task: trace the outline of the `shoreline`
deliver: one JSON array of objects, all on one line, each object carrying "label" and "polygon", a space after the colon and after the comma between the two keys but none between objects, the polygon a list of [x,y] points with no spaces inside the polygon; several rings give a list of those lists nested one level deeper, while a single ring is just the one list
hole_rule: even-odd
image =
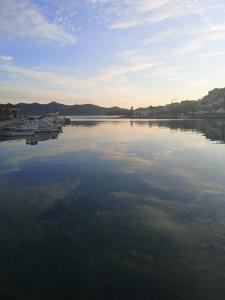
[{"label": "shoreline", "polygon": [[225,115],[197,115],[181,116],[162,115],[158,116],[122,116],[118,118],[135,119],[141,119],[146,120],[144,119],[162,120],[184,120],[201,119],[225,119]]}]

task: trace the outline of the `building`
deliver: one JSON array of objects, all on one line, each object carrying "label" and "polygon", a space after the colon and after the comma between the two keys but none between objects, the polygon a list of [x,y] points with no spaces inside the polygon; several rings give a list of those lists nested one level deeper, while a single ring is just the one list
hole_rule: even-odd
[{"label": "building", "polygon": [[137,117],[139,118],[143,117],[141,118],[148,117],[150,114],[150,110],[147,108],[139,108],[133,111],[133,117]]}]

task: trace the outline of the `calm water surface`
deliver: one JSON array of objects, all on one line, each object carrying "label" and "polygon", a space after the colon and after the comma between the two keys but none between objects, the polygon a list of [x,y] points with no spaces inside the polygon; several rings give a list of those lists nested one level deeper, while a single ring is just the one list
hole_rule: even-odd
[{"label": "calm water surface", "polygon": [[72,126],[64,128],[64,132],[56,139],[41,141],[35,146],[26,145],[25,140],[0,141],[0,299],[27,300],[54,299],[101,299],[174,300],[178,299],[197,300],[225,300],[225,120],[159,121],[84,119],[80,118]]}]

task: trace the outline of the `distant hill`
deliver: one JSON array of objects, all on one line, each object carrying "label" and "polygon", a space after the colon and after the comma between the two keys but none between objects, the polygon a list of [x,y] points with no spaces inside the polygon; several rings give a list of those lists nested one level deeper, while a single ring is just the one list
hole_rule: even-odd
[{"label": "distant hill", "polygon": [[166,118],[188,117],[210,115],[215,116],[219,115],[225,116],[225,88],[216,88],[209,92],[206,96],[201,99],[197,100],[186,100],[179,102],[168,104],[164,106],[151,106],[143,108],[139,108],[134,110],[130,110],[118,107],[112,107],[108,108],[95,105],[91,104],[75,105],[69,105],[61,104],[56,102],[52,102],[47,104],[33,103],[29,104],[25,103],[20,103],[15,106],[20,109],[23,115],[45,115],[49,113],[59,112],[60,115],[82,116],[87,115],[91,116],[96,115],[121,115],[133,117]]},{"label": "distant hill", "polygon": [[33,103],[32,104],[22,103],[17,104],[16,107],[20,108],[22,113],[26,115],[44,115],[50,113],[59,112],[60,115],[69,115],[73,116],[78,115],[76,116],[89,115],[126,115],[128,111],[130,110],[117,107],[115,107],[107,108],[91,104],[75,105],[66,105],[54,102],[52,102],[47,104]]},{"label": "distant hill", "polygon": [[197,100],[186,100],[179,102],[173,103],[163,106],[150,106],[146,108],[140,108],[133,111],[133,116],[138,117],[172,117],[202,115],[200,116],[209,115],[225,115],[225,88],[220,89],[216,88],[209,92],[206,96],[201,99]]}]

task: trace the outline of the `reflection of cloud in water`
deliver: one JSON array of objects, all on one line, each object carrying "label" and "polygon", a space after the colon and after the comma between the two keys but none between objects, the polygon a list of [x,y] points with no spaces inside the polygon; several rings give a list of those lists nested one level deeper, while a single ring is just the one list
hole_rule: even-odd
[{"label": "reflection of cloud in water", "polygon": [[3,199],[9,199],[7,204],[10,208],[10,211],[18,217],[24,218],[25,216],[31,218],[35,215],[42,213],[42,211],[48,210],[61,200],[66,201],[66,199],[70,197],[72,191],[76,190],[80,183],[79,179],[65,178],[65,180],[61,182],[60,180],[53,180],[43,177],[45,178],[44,182],[39,183],[35,182],[26,186],[26,187],[22,184],[16,186],[16,190],[12,189],[10,190],[9,186],[4,185],[2,188],[2,195]]},{"label": "reflection of cloud in water", "polygon": [[153,155],[154,159],[157,160],[170,160],[174,158],[174,154],[173,151],[169,150],[166,150],[162,149],[160,150],[156,150]]},{"label": "reflection of cloud in water", "polygon": [[185,233],[185,225],[181,223],[179,223],[175,218],[174,220],[171,214],[161,210],[160,209],[145,205],[141,205],[137,207],[136,211],[137,215],[139,218],[142,226],[147,230],[151,231],[152,229],[154,230],[163,232],[165,234],[169,234],[173,236],[175,238],[177,237],[182,238],[184,233]]},{"label": "reflection of cloud in water", "polygon": [[11,173],[20,171],[20,169],[18,168],[9,168],[9,166],[6,166],[6,169],[2,168],[4,169],[0,170],[0,175],[3,175]]},{"label": "reflection of cloud in water", "polygon": [[211,179],[206,178],[202,172],[202,174],[198,174],[196,173],[194,168],[191,170],[186,169],[182,168],[170,168],[169,172],[168,170],[168,175],[170,176],[177,177],[179,180],[182,179],[184,180],[184,183],[187,189],[191,187],[192,189],[199,190],[200,192],[201,197],[205,194],[209,194],[214,195],[216,194],[221,195],[225,193],[225,186],[221,185],[217,182],[215,182]]},{"label": "reflection of cloud in water", "polygon": [[126,151],[116,151],[105,150],[101,151],[100,150],[101,159],[120,161],[126,164],[124,171],[127,173],[133,172],[136,170],[142,170],[147,168],[148,169],[156,165],[155,161],[147,159],[142,158],[134,154],[129,153]]}]

